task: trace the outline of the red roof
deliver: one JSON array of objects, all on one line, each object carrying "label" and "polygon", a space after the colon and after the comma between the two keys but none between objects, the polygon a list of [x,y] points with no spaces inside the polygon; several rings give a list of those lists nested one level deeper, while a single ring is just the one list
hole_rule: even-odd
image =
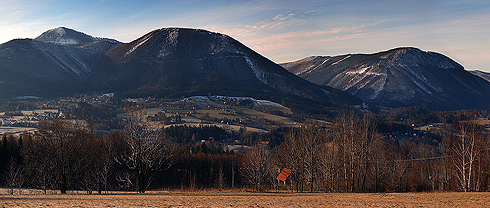
[{"label": "red roof", "polygon": [[286,181],[286,180],[289,176],[291,174],[291,170],[289,169],[284,168],[277,177],[277,179],[282,181]]}]

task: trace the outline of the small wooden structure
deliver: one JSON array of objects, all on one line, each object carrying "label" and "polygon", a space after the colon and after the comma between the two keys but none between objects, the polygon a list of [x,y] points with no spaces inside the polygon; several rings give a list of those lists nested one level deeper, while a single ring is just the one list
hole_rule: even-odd
[{"label": "small wooden structure", "polygon": [[286,181],[289,176],[290,176],[291,172],[291,170],[289,169],[284,168],[277,177],[276,179],[278,180],[278,184],[281,185],[286,185]]}]

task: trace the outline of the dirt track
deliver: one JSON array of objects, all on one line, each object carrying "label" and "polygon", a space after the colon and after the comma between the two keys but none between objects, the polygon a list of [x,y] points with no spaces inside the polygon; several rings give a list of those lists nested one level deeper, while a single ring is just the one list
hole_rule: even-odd
[{"label": "dirt track", "polygon": [[467,207],[490,207],[490,193],[390,193],[386,194],[380,193],[375,194],[313,193],[292,194],[288,193],[259,193],[237,192],[210,192],[188,193],[177,193],[174,192],[170,193],[128,194],[93,195],[74,194],[62,195],[0,195],[0,207]]}]

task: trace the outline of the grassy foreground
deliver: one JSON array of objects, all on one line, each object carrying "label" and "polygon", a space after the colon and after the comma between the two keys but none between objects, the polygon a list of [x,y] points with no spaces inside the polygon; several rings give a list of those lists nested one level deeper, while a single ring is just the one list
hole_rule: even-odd
[{"label": "grassy foreground", "polygon": [[198,192],[192,193],[170,192],[153,192],[145,194],[126,194],[122,193],[103,195],[86,195],[82,194],[52,195],[0,195],[0,207],[490,207],[490,193],[461,193],[455,192],[433,193],[321,193],[260,193],[238,192]]}]

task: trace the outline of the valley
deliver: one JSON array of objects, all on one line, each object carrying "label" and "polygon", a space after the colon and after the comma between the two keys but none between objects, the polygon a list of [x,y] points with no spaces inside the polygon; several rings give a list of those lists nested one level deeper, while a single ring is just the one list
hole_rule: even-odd
[{"label": "valley", "polygon": [[[0,113],[0,118],[2,118],[2,126],[0,126],[0,134],[13,134],[18,135],[26,131],[31,133],[35,132],[39,122],[56,118],[75,119],[85,119],[91,117],[90,122],[96,122],[97,126],[102,126],[105,124],[97,124],[97,120],[116,121],[114,125],[99,129],[105,132],[119,129],[117,123],[125,118],[124,110],[124,106],[145,106],[145,115],[149,121],[161,123],[166,127],[175,125],[200,126],[217,126],[226,130],[239,131],[241,127],[251,132],[264,133],[269,132],[272,128],[298,126],[301,122],[290,118],[293,112],[288,108],[276,103],[264,100],[256,100],[252,98],[245,98],[218,96],[206,96],[185,98],[181,100],[170,101],[158,100],[154,98],[136,99],[126,99],[121,106],[117,107],[107,95],[99,95],[95,96],[88,96],[81,98],[61,98],[52,100],[19,101],[14,103],[30,106],[36,109],[30,110],[20,110],[22,111],[8,110]],[[97,116],[97,108],[105,108],[110,106],[114,111],[114,117],[103,117]],[[41,106],[49,106],[50,108],[44,110]],[[84,115],[75,112],[82,111]],[[204,100],[196,98],[206,98]]]},{"label": "valley", "polygon": [[[14,188],[27,187],[43,191],[58,190],[63,194],[82,190],[90,193],[108,191],[135,191],[139,193],[169,189],[194,191],[213,189],[224,190],[237,187],[266,193],[279,187],[296,192],[386,192],[489,191],[490,187],[486,171],[490,166],[489,136],[490,84],[481,72],[475,75],[465,70],[463,66],[445,55],[412,47],[397,48],[370,54],[349,54],[334,56],[315,56],[279,65],[227,35],[200,29],[182,28],[162,28],[151,31],[128,43],[105,38],[96,38],[68,28],[61,27],[47,31],[34,39],[16,39],[0,45],[0,105],[1,127],[0,166],[6,174],[2,178],[12,194]],[[290,178],[275,178],[282,171],[293,173]]]}]

